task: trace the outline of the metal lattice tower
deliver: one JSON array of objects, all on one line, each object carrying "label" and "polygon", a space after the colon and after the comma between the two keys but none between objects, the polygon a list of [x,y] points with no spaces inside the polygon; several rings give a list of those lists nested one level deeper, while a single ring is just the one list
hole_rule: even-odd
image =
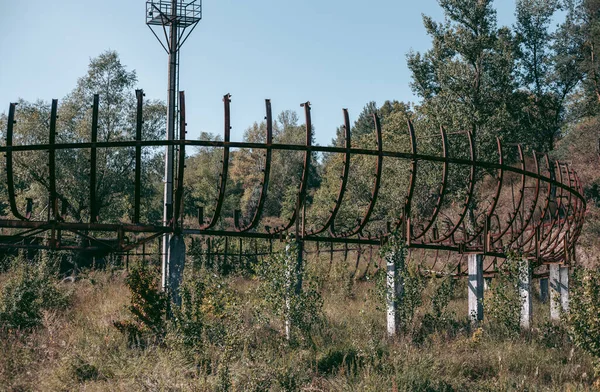
[{"label": "metal lattice tower", "polygon": [[[162,1],[146,1],[146,23],[169,56],[168,80],[167,117],[167,141],[174,140],[177,133],[179,114],[177,95],[179,88],[179,54],[181,48],[202,17],[202,0],[185,1],[181,0],[166,0]],[[165,157],[165,178],[163,224],[168,225],[173,218],[173,188],[174,160],[175,152],[173,146],[167,146]],[[167,285],[170,261],[169,248],[169,235],[165,234],[163,238],[162,253],[162,284],[163,290]]]}]

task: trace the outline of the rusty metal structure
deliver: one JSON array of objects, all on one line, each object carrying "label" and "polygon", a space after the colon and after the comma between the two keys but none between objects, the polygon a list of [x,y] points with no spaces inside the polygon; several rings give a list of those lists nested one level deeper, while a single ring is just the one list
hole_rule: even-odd
[{"label": "rusty metal structure", "polygon": [[[432,255],[429,268],[450,263],[451,255],[482,254],[494,261],[505,257],[510,250],[517,250],[538,265],[553,263],[568,263],[573,259],[575,246],[582,229],[586,205],[580,179],[568,164],[552,161],[548,156],[534,153],[528,157],[519,145],[505,146],[497,139],[497,162],[476,160],[476,147],[470,131],[451,135],[441,128],[437,139],[442,147],[440,155],[421,153],[413,124],[408,120],[409,151],[395,151],[384,146],[382,126],[377,115],[372,114],[377,148],[358,148],[351,144],[351,127],[347,110],[343,110],[344,146],[320,146],[312,144],[311,106],[309,102],[302,104],[305,118],[306,136],[304,145],[274,143],[271,102],[266,100],[266,143],[231,142],[231,95],[224,95],[224,134],[222,140],[186,140],[185,93],[179,92],[180,111],[179,138],[175,140],[142,140],[143,92],[138,90],[135,140],[98,142],[98,96],[94,96],[90,141],[79,143],[56,143],[57,100],[52,101],[48,144],[13,145],[13,130],[17,108],[14,102],[9,108],[5,145],[0,147],[6,161],[8,203],[12,216],[0,220],[0,228],[10,232],[0,237],[0,247],[125,252],[139,247],[168,233],[196,236],[217,236],[268,240],[279,239],[289,232],[305,243],[317,243],[317,251],[327,252],[327,244],[352,244],[366,248],[380,245],[393,233],[400,233],[411,252],[425,251]],[[100,148],[135,148],[135,159],[132,170],[135,174],[132,220],[128,222],[104,222],[98,212],[96,189],[96,154]],[[142,224],[140,208],[141,192],[142,148],[172,146],[178,150],[172,219],[165,225]],[[218,193],[211,216],[205,217],[203,206],[198,208],[197,222],[184,224],[183,208],[186,149],[194,146],[222,149],[222,163]],[[56,191],[56,152],[71,149],[86,149],[90,151],[89,222],[73,222],[62,214]],[[264,151],[264,165],[258,203],[250,219],[245,221],[238,210],[230,218],[222,215],[230,169],[231,149],[250,149]],[[297,189],[295,210],[284,225],[269,227],[262,223],[265,201],[268,194],[274,151],[303,153],[303,170]],[[21,207],[16,202],[13,154],[28,151],[44,151],[48,153],[49,203],[49,220],[33,221],[31,201]],[[305,208],[312,153],[341,154],[343,164],[339,179],[339,189],[326,219],[319,222],[307,222]],[[401,215],[386,223],[385,229],[375,233],[366,230],[379,199],[384,165],[391,160],[400,160],[409,165],[407,186]],[[348,191],[351,159],[359,155],[375,161],[370,200],[354,227],[338,231],[335,222]],[[425,163],[441,166],[439,188],[435,190],[435,203],[426,215],[415,208],[418,179]],[[448,204],[450,182],[448,174],[452,167],[461,167],[467,174],[464,202]],[[449,151],[450,137],[463,137],[468,147],[468,158],[453,156]],[[64,241],[60,235],[69,232],[85,241]],[[507,164],[507,147],[516,152],[516,158]],[[106,242],[106,233],[113,233],[118,241]],[[486,272],[494,268],[489,264]]]}]

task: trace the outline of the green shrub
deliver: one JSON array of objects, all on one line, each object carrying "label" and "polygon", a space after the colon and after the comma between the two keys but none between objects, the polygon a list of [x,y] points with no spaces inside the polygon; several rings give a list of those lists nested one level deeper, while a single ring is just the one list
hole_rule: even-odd
[{"label": "green shrub", "polygon": [[297,264],[297,243],[292,239],[288,238],[286,249],[288,250],[274,253],[268,258],[258,264],[257,273],[259,277],[258,295],[262,300],[262,305],[283,323],[288,319],[291,324],[291,338],[295,341],[299,338],[305,343],[312,343],[312,332],[324,322],[324,316],[322,311],[323,301],[321,295],[317,289],[315,281],[310,279],[304,267],[305,263]]},{"label": "green shrub", "polygon": [[[401,291],[396,299],[397,307],[397,315],[398,329],[405,334],[410,334],[415,331],[413,320],[417,310],[423,303],[423,299],[422,295],[427,283],[426,279],[422,275],[416,264],[406,264],[406,258],[407,254],[406,247],[396,232],[385,245],[380,250],[382,257],[386,260],[392,260],[398,273],[398,280],[402,285]],[[383,310],[388,300],[387,274],[385,269],[381,269],[378,273],[376,277],[378,296],[381,307]]]},{"label": "green shrub", "polygon": [[569,327],[569,331],[575,344],[592,355],[597,361],[597,372],[600,373],[600,268],[590,269],[584,269],[578,266],[574,271],[571,284],[569,304],[570,309],[567,318]]},{"label": "green shrub", "polygon": [[42,325],[42,314],[43,310],[63,309],[68,306],[71,294],[59,285],[57,272],[58,266],[57,259],[46,253],[42,253],[30,262],[21,254],[10,261],[10,267],[2,284],[0,294],[0,325],[3,330],[29,329]]},{"label": "green shrub", "polygon": [[166,331],[166,311],[168,300],[166,293],[160,291],[158,284],[158,271],[145,263],[141,262],[132,267],[126,280],[131,296],[131,302],[128,308],[133,318],[132,320],[118,321],[114,322],[114,325],[118,330],[127,335],[130,346],[145,347],[148,342],[160,342],[164,338]]},{"label": "green shrub", "polygon": [[485,312],[490,322],[489,324],[493,331],[500,335],[514,336],[519,334],[521,330],[520,323],[522,300],[519,293],[519,272],[521,259],[520,255],[514,253],[510,253],[504,263],[499,267],[497,275],[493,280],[490,289],[486,294],[484,305]]}]

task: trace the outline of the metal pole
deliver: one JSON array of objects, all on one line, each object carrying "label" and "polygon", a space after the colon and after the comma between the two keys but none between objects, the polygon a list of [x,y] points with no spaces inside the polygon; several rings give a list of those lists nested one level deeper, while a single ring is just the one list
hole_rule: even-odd
[{"label": "metal pole", "polygon": [[[177,113],[176,112],[176,103],[177,66],[178,29],[177,12],[177,0],[172,0],[169,50],[168,90],[167,107],[168,105],[167,120],[167,141],[174,140]],[[173,207],[173,186],[174,146],[167,146],[165,156],[165,174],[164,197],[163,225],[167,226],[171,222]],[[162,286],[163,290],[167,289],[169,272],[169,246],[170,236],[168,233],[163,236],[162,269]]]}]

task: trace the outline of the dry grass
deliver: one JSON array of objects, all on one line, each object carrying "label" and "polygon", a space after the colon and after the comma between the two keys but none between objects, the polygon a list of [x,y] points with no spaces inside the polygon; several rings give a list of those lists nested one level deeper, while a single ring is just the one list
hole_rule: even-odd
[{"label": "dry grass", "polygon": [[[259,301],[253,291],[257,281],[236,277],[228,278],[229,288],[234,291],[242,322],[227,331],[236,337],[236,343],[227,348],[214,342],[206,342],[204,347],[192,351],[171,343],[145,349],[129,348],[125,337],[112,326],[113,321],[127,317],[128,292],[121,272],[89,272],[74,284],[74,303],[68,310],[58,313],[45,313],[43,326],[32,333],[14,333],[4,336],[0,341],[0,391],[212,391],[229,382],[231,390],[378,391],[525,390],[592,390],[593,370],[590,358],[565,343],[553,348],[546,345],[542,331],[535,331],[516,339],[502,339],[488,333],[485,324],[482,332],[459,329],[452,334],[434,333],[417,345],[408,337],[391,341],[385,337],[385,320],[372,282],[348,281],[335,275],[322,281],[327,326],[313,335],[316,347],[288,347],[276,326],[262,326],[251,310]],[[449,304],[459,320],[466,315],[464,296],[459,296]]]}]

